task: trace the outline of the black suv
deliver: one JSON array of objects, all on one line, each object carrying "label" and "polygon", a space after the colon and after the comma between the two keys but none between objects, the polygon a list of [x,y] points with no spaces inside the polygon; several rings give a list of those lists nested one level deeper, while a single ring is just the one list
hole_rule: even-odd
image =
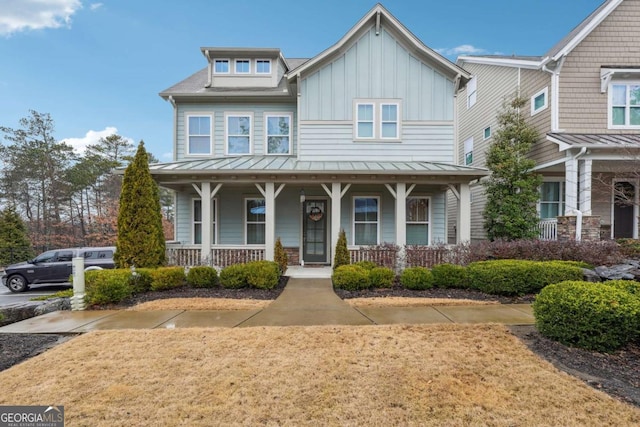
[{"label": "black suv", "polygon": [[113,255],[116,247],[91,247],[53,250],[42,253],[32,260],[7,266],[1,278],[2,283],[13,292],[22,292],[28,289],[30,284],[47,283],[67,283],[72,272],[72,258],[77,257],[84,257],[85,271],[101,269],[114,269]]}]

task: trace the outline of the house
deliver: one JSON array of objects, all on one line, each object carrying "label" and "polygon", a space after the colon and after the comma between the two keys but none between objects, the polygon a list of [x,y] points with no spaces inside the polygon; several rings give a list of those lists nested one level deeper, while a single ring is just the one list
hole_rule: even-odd
[{"label": "house", "polygon": [[286,58],[278,48],[201,47],[206,67],[159,94],[174,107],[174,161],[151,165],[151,174],[160,185],[176,191],[175,241],[170,249],[181,254],[181,263],[207,262],[220,266],[252,259],[273,259],[275,239],[280,238],[293,264],[331,264],[340,229],[345,230],[351,252],[356,256],[360,247],[391,243],[398,245],[432,245],[446,240],[447,189],[459,196],[455,204],[459,220],[459,241],[469,240],[469,183],[487,174],[485,169],[458,165],[456,157],[455,98],[470,78],[467,72],[427,47],[380,4],[374,7],[336,43],[312,58]]},{"label": "house", "polygon": [[[536,128],[541,137],[529,154],[536,162],[535,170],[543,176],[539,205],[541,237],[547,239],[581,238],[586,239],[638,237],[638,209],[640,160],[640,0],[607,0],[543,56],[461,56],[456,63],[471,73],[472,77],[457,99],[459,130],[458,137],[459,154],[463,165],[481,167],[485,166],[485,155],[497,126],[496,116],[505,102],[517,93],[529,101],[524,109],[528,122]],[[486,202],[481,182],[475,182],[471,189],[471,240],[485,238],[482,213]],[[450,236],[456,224],[449,223]],[[452,213],[450,222],[456,219]]]}]

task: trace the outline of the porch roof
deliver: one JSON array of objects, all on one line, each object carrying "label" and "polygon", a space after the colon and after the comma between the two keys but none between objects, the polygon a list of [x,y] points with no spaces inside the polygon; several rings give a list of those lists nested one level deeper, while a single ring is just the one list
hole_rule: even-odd
[{"label": "porch roof", "polygon": [[421,161],[360,161],[352,160],[330,161],[305,161],[289,156],[273,156],[248,156],[212,158],[152,164],[148,166],[153,175],[188,175],[207,173],[226,174],[257,173],[284,174],[294,173],[298,175],[311,174],[345,174],[402,175],[454,175],[463,176],[475,179],[488,175],[489,171],[485,169],[451,164]]},{"label": "porch roof", "polygon": [[609,149],[632,148],[640,148],[640,133],[636,134],[591,134],[569,133],[547,133],[547,139],[559,145],[560,152],[572,148],[600,148]]}]

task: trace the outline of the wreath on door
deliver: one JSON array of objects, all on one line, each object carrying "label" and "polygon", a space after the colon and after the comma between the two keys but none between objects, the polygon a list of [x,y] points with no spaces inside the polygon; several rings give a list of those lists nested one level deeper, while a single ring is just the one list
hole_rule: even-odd
[{"label": "wreath on door", "polygon": [[320,207],[315,206],[311,208],[308,216],[310,220],[316,222],[322,219],[324,214],[320,208]]}]

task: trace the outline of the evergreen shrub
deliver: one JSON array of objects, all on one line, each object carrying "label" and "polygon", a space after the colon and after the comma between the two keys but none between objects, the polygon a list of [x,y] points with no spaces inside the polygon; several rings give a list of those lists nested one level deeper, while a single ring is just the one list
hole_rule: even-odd
[{"label": "evergreen shrub", "polygon": [[440,264],[433,267],[431,271],[433,278],[434,287],[445,288],[458,288],[463,289],[469,287],[467,269],[463,266],[451,264]]},{"label": "evergreen shrub", "polygon": [[172,289],[184,286],[186,282],[185,272],[183,267],[162,267],[150,270],[150,274],[152,279],[151,286],[151,290],[155,291]]},{"label": "evergreen shrub", "polygon": [[335,268],[332,278],[334,287],[337,288],[352,291],[370,288],[369,271],[357,265],[343,265]]},{"label": "evergreen shrub", "polygon": [[218,274],[215,268],[208,266],[195,266],[190,268],[187,274],[186,280],[188,285],[197,288],[212,288],[218,286]]},{"label": "evergreen shrub", "polygon": [[383,267],[375,267],[369,270],[369,281],[372,287],[377,288],[389,288],[393,287],[396,276],[395,272],[389,268]]},{"label": "evergreen shrub", "polygon": [[406,289],[417,290],[425,290],[433,287],[433,276],[430,270],[424,267],[412,267],[404,269],[400,276],[400,282]]}]

